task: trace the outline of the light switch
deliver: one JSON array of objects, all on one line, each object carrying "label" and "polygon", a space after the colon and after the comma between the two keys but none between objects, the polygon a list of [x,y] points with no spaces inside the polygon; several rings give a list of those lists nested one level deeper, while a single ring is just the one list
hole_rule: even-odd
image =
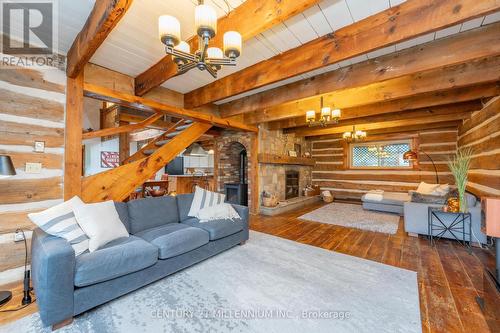
[{"label": "light switch", "polygon": [[45,150],[45,142],[43,141],[35,141],[34,147],[34,151],[37,152],[41,152],[42,154]]},{"label": "light switch", "polygon": [[41,173],[42,167],[42,163],[31,163],[27,162],[25,168],[25,172],[31,174],[37,174]]}]

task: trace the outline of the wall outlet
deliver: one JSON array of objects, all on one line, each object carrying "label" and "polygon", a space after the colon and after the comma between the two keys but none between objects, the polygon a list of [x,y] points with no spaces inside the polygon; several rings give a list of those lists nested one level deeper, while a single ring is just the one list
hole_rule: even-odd
[{"label": "wall outlet", "polygon": [[18,231],[14,235],[14,242],[19,242],[24,241],[24,237],[23,233]]},{"label": "wall outlet", "polygon": [[34,146],[34,151],[37,152],[43,153],[45,150],[45,142],[43,141],[35,141]]},{"label": "wall outlet", "polygon": [[41,173],[42,168],[42,164],[40,163],[31,163],[27,162],[25,168],[25,172],[31,174],[37,174]]}]

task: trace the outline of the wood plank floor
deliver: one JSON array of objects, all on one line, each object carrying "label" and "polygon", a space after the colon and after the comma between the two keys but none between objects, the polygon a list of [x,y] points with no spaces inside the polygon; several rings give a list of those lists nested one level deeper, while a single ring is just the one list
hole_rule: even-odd
[{"label": "wood plank floor", "polygon": [[[306,244],[416,271],[418,275],[423,332],[500,332],[500,298],[491,282],[483,274],[485,266],[494,268],[494,256],[490,251],[474,247],[472,255],[458,243],[452,241],[440,240],[435,247],[431,247],[425,238],[408,237],[404,232],[402,220],[397,234],[391,235],[364,231],[325,224],[298,220],[297,217],[323,205],[319,203],[292,212],[272,217],[260,216],[251,216],[250,221],[251,229]],[[20,318],[37,311],[36,303],[18,312],[0,313],[0,325]],[[9,286],[14,293],[14,299],[6,305],[1,310],[18,306],[22,297],[22,285]],[[486,305],[484,314],[474,299],[478,296],[484,297]]]},{"label": "wood plank floor", "polygon": [[[251,216],[250,221],[251,229],[295,241],[415,271],[418,273],[419,292],[423,332],[500,332],[500,298],[490,280],[483,275],[485,267],[494,268],[494,256],[490,250],[474,248],[471,254],[457,242],[446,240],[439,240],[433,248],[425,238],[408,237],[405,232],[402,218],[397,234],[391,235],[365,231],[326,224],[297,220],[298,217],[323,205],[320,203],[274,217],[260,216]],[[476,296],[484,297],[486,305],[484,314],[476,302]]]}]

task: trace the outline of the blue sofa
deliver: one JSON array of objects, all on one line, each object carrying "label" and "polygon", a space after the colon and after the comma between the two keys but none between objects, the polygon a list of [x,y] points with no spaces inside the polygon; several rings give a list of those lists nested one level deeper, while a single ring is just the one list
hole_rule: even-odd
[{"label": "blue sofa", "polygon": [[194,194],[187,194],[173,197],[150,198],[131,201],[127,203],[114,203],[118,213],[130,236],[112,241],[95,252],[88,252],[76,257],[73,249],[67,241],[62,238],[49,235],[40,229],[34,231],[32,241],[32,277],[41,319],[45,326],[54,325],[67,321],[77,315],[183,269],[246,241],[249,237],[248,218],[248,207],[233,205],[242,219],[232,221],[224,220],[201,223],[197,219],[187,216]]}]

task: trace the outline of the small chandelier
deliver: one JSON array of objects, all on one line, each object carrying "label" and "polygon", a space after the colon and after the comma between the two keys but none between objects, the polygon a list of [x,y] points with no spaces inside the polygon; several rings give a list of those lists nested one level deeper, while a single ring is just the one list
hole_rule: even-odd
[{"label": "small chandelier", "polygon": [[199,41],[199,49],[191,54],[190,46],[187,42],[181,41],[180,34],[180,22],[176,17],[168,15],[162,15],[159,19],[159,33],[161,41],[165,46],[165,52],[173,57],[173,61],[177,64],[178,70],[178,74],[183,74],[192,69],[197,68],[202,71],[206,70],[215,78],[217,78],[217,72],[223,66],[236,66],[236,58],[241,55],[242,45],[242,37],[237,31],[227,31],[223,37],[224,51],[217,47],[208,47],[210,40],[216,35],[217,29],[217,16],[215,10],[211,7],[203,3],[203,0],[199,0],[198,4],[195,8],[195,24]]},{"label": "small chandelier", "polygon": [[355,126],[353,126],[353,131],[351,132],[347,132],[343,133],[343,139],[347,141],[348,142],[355,142],[362,141],[367,137],[367,133],[365,131],[357,130],[356,131]]},{"label": "small chandelier", "polygon": [[337,124],[341,116],[341,110],[337,109],[331,110],[331,107],[324,107],[323,98],[321,96],[321,102],[320,109],[321,107],[320,119],[316,121],[316,114],[315,110],[306,111],[306,121],[309,127],[320,126],[324,127],[331,124]]}]

